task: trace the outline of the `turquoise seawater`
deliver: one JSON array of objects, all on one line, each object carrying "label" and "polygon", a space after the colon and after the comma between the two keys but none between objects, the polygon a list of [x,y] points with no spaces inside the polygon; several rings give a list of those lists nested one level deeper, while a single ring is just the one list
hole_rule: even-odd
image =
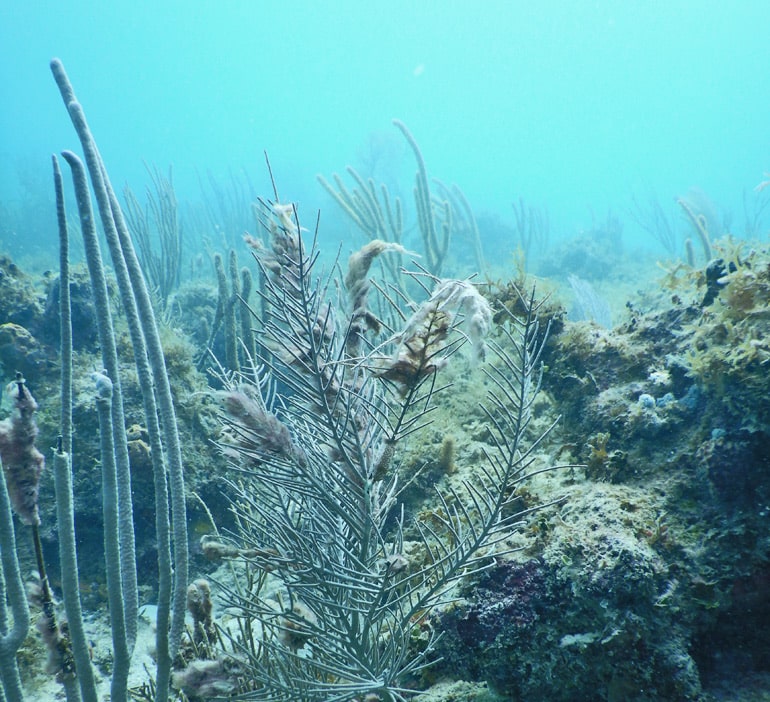
[{"label": "turquoise seawater", "polygon": [[[97,3],[81,0],[62,3],[33,0],[6,4],[0,11],[0,201],[12,208],[48,190],[48,156],[76,143],[47,68],[50,57],[61,57],[79,93],[113,179],[141,193],[147,178],[144,162],[172,168],[180,201],[200,198],[199,175],[210,173],[220,181],[245,168],[259,193],[271,194],[262,152],[269,152],[282,197],[299,203],[306,222],[321,208],[328,235],[341,217],[316,180],[316,175],[343,171],[348,164],[408,195],[415,166],[391,120],[398,117],[410,128],[421,147],[432,176],[460,185],[477,213],[489,212],[511,223],[511,203],[519,198],[549,210],[552,234],[568,236],[605,218],[608,209],[625,215],[635,197],[645,202],[652,194],[666,206],[695,186],[707,194],[737,231],[743,226],[744,193],[750,193],[770,167],[767,41],[768,5],[761,1],[729,2],[550,1],[534,3],[514,0],[346,2],[236,0]],[[8,249],[44,246],[54,236],[41,228],[23,241],[0,241]],[[631,220],[625,226],[626,241],[650,239]],[[509,256],[507,242],[500,242],[495,255]]]}]

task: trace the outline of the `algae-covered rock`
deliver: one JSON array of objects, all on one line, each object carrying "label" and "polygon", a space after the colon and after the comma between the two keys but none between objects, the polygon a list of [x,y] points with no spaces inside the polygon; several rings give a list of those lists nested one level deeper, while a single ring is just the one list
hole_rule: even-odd
[{"label": "algae-covered rock", "polygon": [[19,268],[8,256],[0,254],[0,321],[13,323],[26,328],[33,328],[42,313],[42,308],[40,297],[33,283],[33,279]]},{"label": "algae-covered rock", "polygon": [[[625,321],[608,331],[590,323],[564,320],[553,328],[544,356],[544,417],[562,416],[560,424],[541,447],[545,465],[558,459],[583,464],[558,481],[533,480],[525,488],[527,506],[563,498],[562,502],[534,517],[525,535],[532,538],[517,555],[497,562],[463,587],[460,598],[435,618],[434,625],[443,635],[436,654],[444,657],[429,676],[452,676],[486,683],[509,700],[684,700],[745,699],[739,692],[725,693],[724,678],[731,675],[736,691],[770,669],[770,632],[756,622],[770,619],[770,506],[770,443],[766,338],[770,338],[770,255],[759,247],[744,258],[731,254],[712,296],[706,295],[709,277],[697,269],[680,274],[671,292],[658,291],[628,305]],[[469,459],[460,440],[456,464],[461,475]]]},{"label": "algae-covered rock", "polygon": [[53,367],[54,355],[51,349],[42,344],[23,326],[11,322],[0,325],[0,373],[5,377],[9,378],[18,371],[26,377],[35,377],[49,372]]},{"label": "algae-covered rock", "polygon": [[504,702],[505,698],[500,697],[488,689],[487,685],[482,683],[471,683],[464,681],[438,683],[414,698],[416,702]]},{"label": "algae-covered rock", "polygon": [[680,613],[676,579],[666,559],[658,552],[667,536],[660,503],[639,490],[607,485],[584,484],[562,505],[546,539],[542,556],[535,560],[502,562],[486,571],[465,590],[463,599],[445,609],[438,618],[438,628],[444,633],[436,654],[441,655],[440,670],[453,671],[465,679],[487,681],[493,690],[511,700],[549,699],[556,700],[632,699],[637,700],[694,700],[701,694],[697,667],[688,651],[687,631],[679,623]]}]

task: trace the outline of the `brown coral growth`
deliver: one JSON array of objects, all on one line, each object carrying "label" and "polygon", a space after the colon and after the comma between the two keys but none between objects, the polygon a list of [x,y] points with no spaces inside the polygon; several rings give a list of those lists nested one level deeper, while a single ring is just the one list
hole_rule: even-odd
[{"label": "brown coral growth", "polygon": [[24,378],[18,373],[16,379],[6,386],[6,393],[14,405],[11,417],[0,421],[0,453],[9,494],[13,508],[23,523],[27,525],[40,525],[38,510],[39,482],[45,463],[44,457],[34,445],[39,431],[34,416],[38,406],[26,387]]}]

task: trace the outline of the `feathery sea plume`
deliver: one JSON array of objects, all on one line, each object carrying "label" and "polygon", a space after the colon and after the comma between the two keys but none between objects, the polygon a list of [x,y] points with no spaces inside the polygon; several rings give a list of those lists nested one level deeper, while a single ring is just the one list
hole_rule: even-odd
[{"label": "feathery sea plume", "polygon": [[[490,557],[508,551],[507,539],[531,510],[522,511],[516,487],[529,476],[533,447],[522,444],[537,389],[543,339],[534,298],[522,298],[523,318],[510,317],[493,342],[488,340],[492,321],[491,307],[471,281],[439,279],[422,272],[413,276],[428,296],[421,304],[407,300],[401,287],[370,283],[368,276],[374,256],[402,247],[373,241],[350,257],[347,277],[319,272],[317,242],[304,246],[295,207],[268,205],[264,216],[271,243],[256,252],[263,274],[262,297],[267,314],[254,320],[267,353],[259,370],[224,376],[222,449],[231,459],[239,480],[231,482],[237,546],[210,541],[203,548],[210,556],[229,558],[241,576],[222,594],[237,623],[230,634],[223,630],[223,656],[236,657],[245,673],[234,689],[246,699],[272,701],[380,700],[401,701],[412,695],[403,682],[427,664],[434,642],[429,633],[421,651],[414,644],[427,611],[451,598],[450,589],[461,578],[488,567]],[[490,386],[487,408],[489,444],[471,479],[439,491],[431,522],[405,523],[397,458],[398,446],[427,425],[440,393],[451,392],[451,384],[435,382],[451,355],[467,342],[476,366],[486,358],[488,345],[495,354],[494,364],[481,368]],[[204,672],[219,685],[224,663],[213,664]],[[205,679],[184,688],[208,686]],[[200,677],[204,670],[189,670],[191,676]]]}]

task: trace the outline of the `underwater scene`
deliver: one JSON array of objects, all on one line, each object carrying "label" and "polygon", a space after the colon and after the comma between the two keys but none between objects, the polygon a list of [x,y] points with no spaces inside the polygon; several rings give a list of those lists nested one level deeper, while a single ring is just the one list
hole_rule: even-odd
[{"label": "underwater scene", "polygon": [[299,702],[770,702],[770,74],[767,70],[769,10],[766,2],[462,1],[166,0],[104,3],[33,0],[0,10],[0,430],[0,699],[4,702],[192,702],[236,700]]}]

